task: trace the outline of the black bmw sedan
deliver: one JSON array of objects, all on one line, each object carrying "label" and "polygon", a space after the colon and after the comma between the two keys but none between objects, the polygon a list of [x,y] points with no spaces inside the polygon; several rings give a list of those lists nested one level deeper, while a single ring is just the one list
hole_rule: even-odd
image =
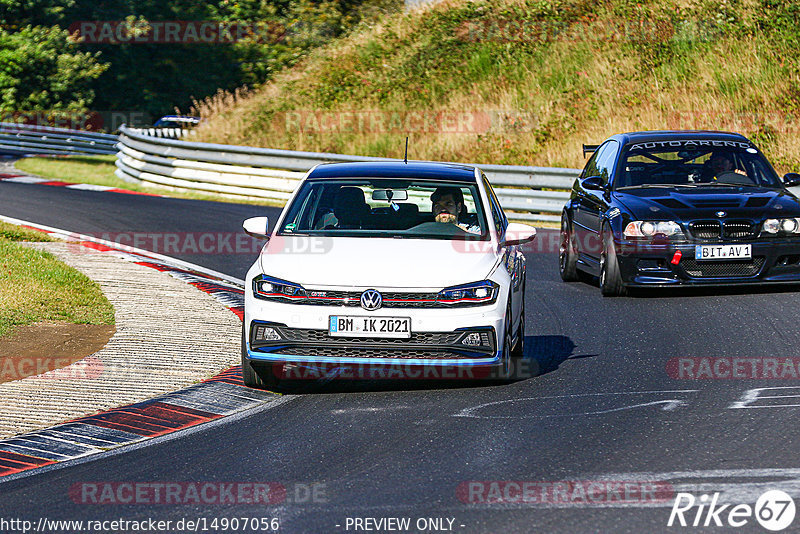
[{"label": "black bmw sedan", "polygon": [[758,148],[741,134],[704,131],[649,131],[614,135],[597,147],[587,147],[594,153],[573,186],[571,196],[562,213],[559,258],[561,278],[566,281],[576,281],[581,273],[599,277],[602,294],[608,296],[621,295],[630,287],[800,282],[800,201],[786,187],[800,185],[800,174],[790,173],[781,179]]}]

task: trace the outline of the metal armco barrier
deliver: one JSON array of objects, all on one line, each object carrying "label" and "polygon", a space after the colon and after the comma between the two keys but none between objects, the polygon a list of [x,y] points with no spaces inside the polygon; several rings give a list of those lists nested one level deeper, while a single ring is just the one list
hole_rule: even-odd
[{"label": "metal armco barrier", "polygon": [[115,146],[118,140],[118,136],[114,135],[52,127],[0,122],[0,154],[23,155],[45,155],[114,154],[116,150]]},{"label": "metal armco barrier", "polygon": [[[276,200],[287,200],[307,171],[317,164],[325,162],[395,161],[394,159],[323,153],[303,152],[206,143],[196,143],[146,135],[140,130],[124,127],[120,129],[117,159],[117,176],[126,181],[151,183],[159,185],[239,196],[254,197]],[[493,185],[502,205],[511,219],[527,221],[558,221],[560,212],[569,195],[569,190],[580,170],[570,169],[518,166],[479,165]]]}]

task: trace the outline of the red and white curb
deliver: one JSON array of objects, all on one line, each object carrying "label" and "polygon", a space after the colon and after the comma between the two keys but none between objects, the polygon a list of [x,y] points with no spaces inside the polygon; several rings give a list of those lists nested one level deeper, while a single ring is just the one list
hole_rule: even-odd
[{"label": "red and white curb", "polygon": [[[240,366],[233,366],[210,379],[182,390],[57,425],[48,429],[31,432],[0,441],[0,481],[31,470],[69,460],[84,457],[185,429],[237,413],[259,405],[279,402],[281,396],[270,392],[246,388],[242,382]],[[165,272],[198,288],[214,297],[241,318],[243,311],[243,281],[214,271],[169,257],[87,236],[0,215],[0,220],[44,232],[54,237],[76,241],[83,246],[118,256],[130,261]]]},{"label": "red and white curb", "polygon": [[120,193],[137,195],[161,197],[161,195],[133,191],[114,187],[91,184],[76,183],[54,180],[22,174],[6,173],[0,173],[0,181],[5,182],[31,184],[64,187],[72,189]]}]

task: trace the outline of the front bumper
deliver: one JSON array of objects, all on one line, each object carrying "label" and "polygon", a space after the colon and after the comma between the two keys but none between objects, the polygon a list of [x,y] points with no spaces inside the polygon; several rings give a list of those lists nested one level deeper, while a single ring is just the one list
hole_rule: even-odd
[{"label": "front bumper", "polygon": [[[299,305],[279,303],[257,299],[247,294],[245,310],[245,337],[246,358],[255,364],[278,364],[282,363],[311,364],[337,364],[454,367],[502,367],[502,337],[497,334],[504,331],[505,304],[502,298],[489,305],[476,307],[445,309],[419,309],[383,308],[372,313],[356,308]],[[410,317],[412,338],[403,340],[380,338],[353,338],[331,337],[327,329],[330,315],[346,315],[372,317]],[[281,338],[266,342],[255,339],[254,332],[258,325],[273,325]],[[464,332],[482,332],[481,347],[468,346],[460,342]]]},{"label": "front bumper", "polygon": [[[746,241],[693,242],[674,244],[647,244],[624,242],[617,242],[617,257],[623,282],[627,286],[710,285],[730,285],[784,283],[800,282],[800,240],[775,238]],[[751,260],[715,260],[697,261],[695,257],[695,245],[724,244],[750,244],[752,248]],[[681,257],[677,264],[672,263],[676,251],[681,251]]]},{"label": "front bumper", "polygon": [[[259,321],[253,321],[249,327],[248,354],[251,361],[313,363],[327,362],[361,364],[370,362],[385,365],[492,365],[499,362],[496,331],[491,327],[464,328],[450,332],[416,332],[408,339],[330,337],[327,330],[291,328],[284,324]],[[282,339],[266,341],[260,338],[259,333],[263,327],[268,327],[273,332],[277,332]],[[471,333],[477,334],[481,341],[479,346],[465,345],[462,341]]]}]

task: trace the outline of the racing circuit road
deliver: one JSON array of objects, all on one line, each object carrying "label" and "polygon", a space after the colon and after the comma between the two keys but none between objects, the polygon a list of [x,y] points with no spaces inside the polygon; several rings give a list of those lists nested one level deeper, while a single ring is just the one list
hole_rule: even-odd
[{"label": "racing circuit road", "polygon": [[[424,383],[348,383],[326,386],[316,392],[289,396],[288,401],[82,461],[73,461],[0,484],[1,517],[64,519],[179,519],[187,517],[277,517],[284,532],[347,532],[347,517],[453,518],[453,532],[666,532],[672,501],[654,505],[636,500],[589,505],[569,500],[546,505],[512,502],[489,504],[471,501],[460,491],[468,481],[598,481],[663,482],[678,490],[722,492],[725,502],[752,504],[766,489],[783,489],[796,498],[800,495],[800,462],[797,458],[800,379],[679,379],[668,371],[671,358],[706,357],[795,357],[800,345],[800,295],[792,289],[730,290],[646,294],[631,298],[603,299],[595,285],[562,283],[558,276],[556,251],[528,253],[526,358],[541,369],[540,376],[500,386],[444,381]],[[85,191],[26,184],[0,183],[0,214],[82,233],[121,231],[177,232],[198,231],[238,232],[242,219],[259,214],[278,215],[274,208]],[[273,507],[261,505],[77,505],[67,493],[73,484],[100,481],[172,481],[279,482],[287,488],[287,501]],[[241,278],[255,257],[245,254],[185,255],[180,258]],[[291,491],[317,482],[322,490],[315,502],[302,502]],[[759,530],[753,519],[741,531]]]}]

